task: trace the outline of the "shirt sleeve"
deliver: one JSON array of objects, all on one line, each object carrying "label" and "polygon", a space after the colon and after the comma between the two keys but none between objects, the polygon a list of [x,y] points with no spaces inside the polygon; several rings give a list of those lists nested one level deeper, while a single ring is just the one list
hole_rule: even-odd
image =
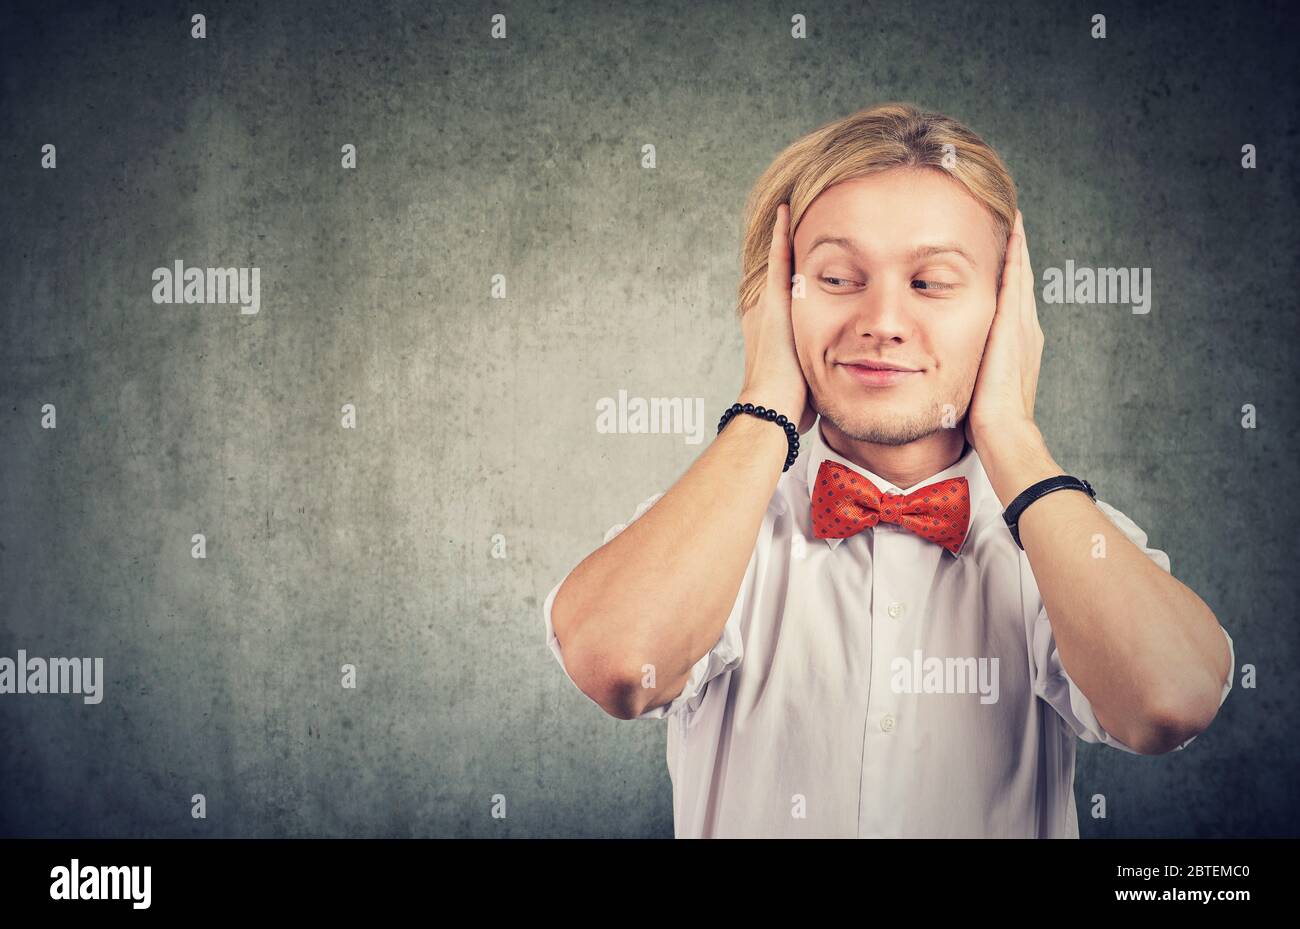
[{"label": "shirt sleeve", "polygon": [[[743,654],[739,623],[746,584],[743,582],[723,632],[711,650],[696,662],[680,694],[669,703],[648,709],[633,719],[659,719],[674,715],[684,710],[696,710],[703,698],[706,685],[714,678],[738,665]],[[554,600],[567,575],[548,594],[543,607],[547,644],[571,683],[577,687],[564,663],[563,655],[553,627],[552,610]],[[606,532],[604,543],[608,543],[648,510],[664,495],[661,491],[640,504],[627,524],[616,524]],[[754,563],[751,557],[750,571]]]},{"label": "shirt sleeve", "polygon": [[[1053,707],[1076,736],[1086,742],[1108,745],[1123,751],[1138,754],[1136,750],[1105,730],[1096,718],[1090,702],[1063,667],[1045,606],[1038,600],[1039,608],[1033,628],[1031,651],[1031,668],[1035,693]],[[1170,573],[1170,562],[1166,552],[1148,547],[1148,535],[1124,514],[1100,499],[1095,499],[1096,504],[1118,529],[1163,570]],[[1230,669],[1220,697],[1220,707],[1226,699],[1232,685],[1235,663],[1235,653],[1232,640],[1225,629],[1220,626],[1228,643],[1230,655]],[[1174,748],[1180,751],[1194,740],[1193,736]]]}]

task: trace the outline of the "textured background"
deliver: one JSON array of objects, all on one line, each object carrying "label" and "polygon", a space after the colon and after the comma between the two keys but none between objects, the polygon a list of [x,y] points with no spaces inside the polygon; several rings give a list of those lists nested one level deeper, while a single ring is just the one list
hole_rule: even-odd
[{"label": "textured background", "polygon": [[[1039,305],[1046,343],[1037,415],[1055,457],[1141,525],[1234,636],[1238,665],[1233,691],[1213,726],[1184,753],[1147,759],[1080,743],[1076,788],[1083,836],[1298,835],[1296,719],[1297,605],[1297,101],[1284,5],[1107,4],[1108,39],[1090,39],[1088,5],[774,3],[358,3],[35,6],[0,11],[0,655],[104,656],[107,685],[97,707],[72,696],[0,696],[0,834],[58,836],[672,836],[663,723],[608,719],[567,681],[544,644],[540,603],[549,589],[643,499],[672,485],[703,448],[675,435],[597,434],[595,400],[618,395],[704,397],[707,423],[732,401],[742,378],[741,333],[732,318],[743,198],[760,171],[794,137],[869,104],[903,98],[964,120],[1001,152],[1019,183],[1034,266],[1152,266],[1153,307]],[[195,266],[260,266],[262,309],[153,304],[151,270],[178,259]],[[1111,819],[1092,821],[1087,797],[1107,794]],[[191,12],[208,14],[208,39],[189,38]],[[809,39],[789,38],[791,13],[808,15]],[[508,40],[488,38],[494,12],[508,14]],[[358,665],[358,689],[339,687],[340,664]],[[358,429],[339,428],[340,406],[358,405]],[[1258,406],[1259,429],[1240,428],[1241,404]],[[489,299],[491,275],[507,275],[508,299]],[[207,795],[208,819],[190,819],[191,794]],[[1240,147],[1258,145],[1259,169],[1241,169]],[[58,429],[38,427],[45,402],[58,405]],[[192,533],[207,534],[208,559],[190,558]],[[58,169],[40,169],[42,144],[57,144]],[[357,145],[358,169],[341,169],[339,147]],[[1258,690],[1239,686],[1244,664],[1258,666]],[[506,820],[488,815],[494,793],[508,797]],[[658,148],[657,169],[639,166],[643,143]],[[508,558],[491,557],[493,534],[504,534]]]}]

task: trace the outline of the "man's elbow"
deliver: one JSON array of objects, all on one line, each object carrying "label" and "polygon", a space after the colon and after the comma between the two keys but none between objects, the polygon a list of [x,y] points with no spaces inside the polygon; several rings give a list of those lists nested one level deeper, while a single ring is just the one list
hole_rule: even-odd
[{"label": "man's elbow", "polygon": [[641,715],[648,707],[648,690],[638,681],[625,681],[613,681],[605,687],[602,700],[597,701],[607,714],[621,720],[632,720]]},{"label": "man's elbow", "polygon": [[602,652],[587,650],[572,643],[567,647],[561,643],[565,669],[578,688],[607,714],[621,720],[634,719],[644,711],[648,693],[639,680],[630,676],[625,669],[624,662]]},{"label": "man's elbow", "polygon": [[651,691],[644,687],[640,681],[626,678],[615,674],[600,675],[590,690],[584,690],[591,698],[606,714],[620,720],[634,720],[648,709]]},{"label": "man's elbow", "polygon": [[1219,706],[1217,693],[1212,701],[1207,694],[1177,696],[1157,703],[1145,715],[1144,723],[1127,743],[1138,753],[1148,755],[1158,755],[1172,752],[1206,730],[1217,714]]}]

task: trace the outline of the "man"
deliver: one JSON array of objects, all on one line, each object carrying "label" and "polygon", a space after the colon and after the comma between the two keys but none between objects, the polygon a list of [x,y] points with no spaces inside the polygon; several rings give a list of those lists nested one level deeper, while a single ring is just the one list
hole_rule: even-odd
[{"label": "man", "polygon": [[890,103],[830,124],[789,146],[759,180],[749,202],[740,302],[746,359],[741,412],[730,414],[718,436],[676,484],[642,503],[631,523],[573,569],[547,596],[543,610],[549,645],[576,687],[617,718],[666,718],[677,837],[1078,837],[1073,790],[1075,737],[1143,755],[1180,750],[1208,726],[1232,686],[1233,642],[1206,604],[1170,574],[1169,560],[1130,519],[1053,460],[1032,416],[1043,343],[1025,234],[1012,182],[997,154],[969,130],[946,117]]}]

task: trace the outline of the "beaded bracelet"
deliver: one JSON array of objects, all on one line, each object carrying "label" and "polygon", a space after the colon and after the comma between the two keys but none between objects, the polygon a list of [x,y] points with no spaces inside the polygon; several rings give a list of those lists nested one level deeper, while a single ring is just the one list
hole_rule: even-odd
[{"label": "beaded bracelet", "polygon": [[776,423],[783,428],[786,434],[789,449],[782,472],[787,471],[797,458],[799,450],[799,437],[797,426],[785,417],[774,410],[748,403],[742,404],[738,402],[734,404],[723,413],[718,425],[718,434],[737,413],[748,413]]}]

